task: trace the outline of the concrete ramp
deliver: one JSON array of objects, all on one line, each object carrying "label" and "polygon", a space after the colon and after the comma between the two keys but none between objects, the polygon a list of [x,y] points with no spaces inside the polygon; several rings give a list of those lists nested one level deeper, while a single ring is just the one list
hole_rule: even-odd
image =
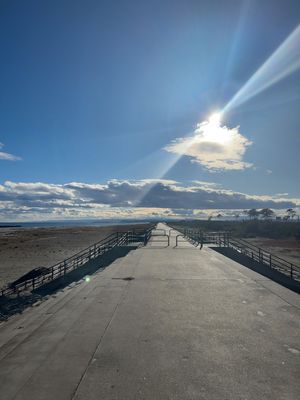
[{"label": "concrete ramp", "polygon": [[[91,280],[65,289],[49,299],[0,325],[0,374],[1,400],[67,400],[109,399],[132,400],[188,399],[237,400],[245,399],[295,400],[300,398],[300,347],[299,338],[300,296],[206,247],[200,250],[184,240],[175,248],[176,232],[172,231],[168,247],[154,236],[146,247],[142,247],[117,260],[104,270],[91,276]],[[167,226],[159,224],[158,228],[169,230]]]}]

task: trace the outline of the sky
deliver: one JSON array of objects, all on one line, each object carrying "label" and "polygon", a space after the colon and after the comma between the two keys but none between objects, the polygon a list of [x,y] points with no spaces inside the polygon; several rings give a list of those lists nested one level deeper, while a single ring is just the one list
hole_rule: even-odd
[{"label": "sky", "polygon": [[293,206],[300,214],[300,156],[300,4],[298,0],[151,0],[102,1],[98,0],[0,0],[0,221],[12,221],[81,218],[205,217],[220,212],[234,215],[238,209],[271,207],[280,213]]}]

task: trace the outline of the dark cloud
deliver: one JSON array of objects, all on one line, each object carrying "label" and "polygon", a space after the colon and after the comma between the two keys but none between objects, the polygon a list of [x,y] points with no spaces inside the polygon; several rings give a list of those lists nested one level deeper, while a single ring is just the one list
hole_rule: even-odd
[{"label": "dark cloud", "polygon": [[80,183],[72,183],[64,186],[72,190],[76,193],[77,197],[95,203],[104,204],[113,206],[118,207],[134,205],[133,204],[142,192],[144,188],[143,184],[131,183],[128,181],[110,181],[105,185],[91,185]]},{"label": "dark cloud", "polygon": [[183,212],[188,215],[190,210],[209,209],[242,209],[267,207],[277,209],[296,207],[296,200],[267,196],[252,196],[219,188],[210,183],[193,183],[189,186],[184,186],[178,182],[159,180],[121,181],[113,180],[103,184],[70,183],[62,185],[39,183],[23,183],[7,182],[0,186],[0,212],[2,217],[6,215],[33,213],[39,214],[56,212],[56,214],[65,212],[70,214],[75,213],[79,216],[83,211],[85,216],[90,212],[95,214],[95,210],[101,215],[102,206],[117,210],[121,216],[123,207],[128,215],[128,208],[142,208],[171,209],[174,213],[178,214],[178,210],[187,210]]},{"label": "dark cloud", "polygon": [[173,186],[168,186],[158,183],[150,189],[150,190],[141,201],[139,206],[146,207],[163,207],[189,209],[218,209],[220,208],[225,209],[260,208],[264,207],[275,208],[281,208],[294,207],[296,204],[288,200],[275,202],[275,200],[263,198],[257,198],[238,193],[223,190],[214,190],[200,187],[191,189],[187,188],[186,190],[174,190]]}]

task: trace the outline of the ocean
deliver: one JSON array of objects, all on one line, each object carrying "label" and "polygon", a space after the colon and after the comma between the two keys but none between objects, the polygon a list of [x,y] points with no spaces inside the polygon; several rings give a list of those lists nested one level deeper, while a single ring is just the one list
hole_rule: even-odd
[{"label": "ocean", "polygon": [[84,226],[98,226],[117,225],[138,224],[142,224],[149,223],[149,220],[117,220],[113,219],[109,220],[105,219],[106,220],[69,220],[49,221],[13,222],[0,222],[0,228],[7,227],[37,228],[44,227],[63,227]]}]

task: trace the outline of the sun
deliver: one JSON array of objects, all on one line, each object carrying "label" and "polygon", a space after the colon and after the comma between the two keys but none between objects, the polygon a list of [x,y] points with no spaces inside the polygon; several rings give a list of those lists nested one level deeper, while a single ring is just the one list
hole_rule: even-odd
[{"label": "sun", "polygon": [[202,133],[202,137],[208,142],[216,143],[220,145],[225,145],[229,143],[232,139],[232,132],[228,128],[224,126],[222,128],[221,124],[222,114],[221,112],[215,112],[208,117],[208,121],[203,127]]},{"label": "sun", "polygon": [[212,114],[211,114],[209,118],[209,122],[212,126],[213,125],[219,126],[221,122],[222,114],[220,112],[216,112]]}]

